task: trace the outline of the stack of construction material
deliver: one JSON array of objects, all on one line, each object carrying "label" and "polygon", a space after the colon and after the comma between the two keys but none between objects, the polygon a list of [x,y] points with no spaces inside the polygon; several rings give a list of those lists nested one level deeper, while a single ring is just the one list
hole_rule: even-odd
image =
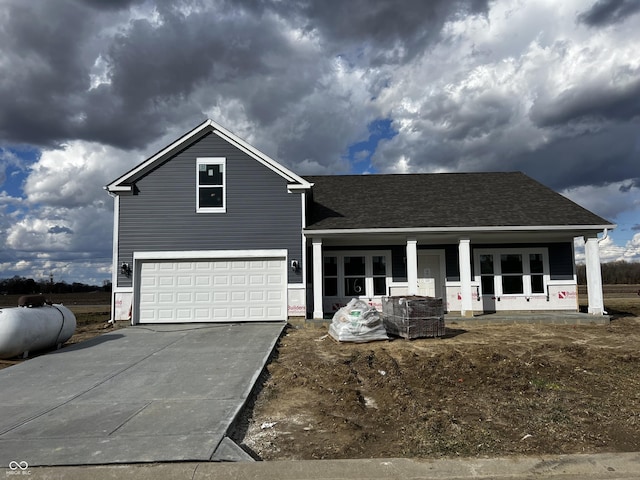
[{"label": "stack of construction material", "polygon": [[421,296],[393,296],[382,298],[384,327],[389,334],[409,339],[432,337],[443,337],[445,332],[443,299]]},{"label": "stack of construction material", "polygon": [[379,340],[388,340],[380,315],[376,308],[359,299],[353,298],[347,305],[339,309],[334,315],[329,330],[329,334],[336,340],[343,342],[352,342],[361,343]]}]

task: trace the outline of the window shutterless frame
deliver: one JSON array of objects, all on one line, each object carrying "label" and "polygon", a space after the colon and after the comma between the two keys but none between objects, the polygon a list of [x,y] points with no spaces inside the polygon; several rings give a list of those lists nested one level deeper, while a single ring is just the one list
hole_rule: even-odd
[{"label": "window shutterless frame", "polygon": [[544,295],[546,286],[550,282],[548,252],[547,248],[530,248],[478,249],[474,250],[475,272],[475,281],[480,283],[481,295],[506,296],[524,296],[529,297],[537,295]]},{"label": "window shutterless frame", "polygon": [[226,212],[226,159],[222,157],[196,158],[196,213],[222,213]]},{"label": "window shutterless frame", "polygon": [[387,251],[370,251],[354,250],[352,251],[325,251],[323,255],[323,270],[324,296],[335,298],[349,298],[354,297],[369,298],[380,297],[388,294],[388,286],[392,280],[391,265],[391,253]]}]

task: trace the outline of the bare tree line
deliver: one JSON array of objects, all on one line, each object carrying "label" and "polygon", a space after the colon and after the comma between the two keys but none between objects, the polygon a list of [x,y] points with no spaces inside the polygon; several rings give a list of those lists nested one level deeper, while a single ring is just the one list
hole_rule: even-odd
[{"label": "bare tree line", "polygon": [[[640,263],[636,262],[617,261],[615,262],[605,263],[601,264],[603,284],[640,284]],[[577,276],[578,284],[586,285],[586,267],[582,264],[577,264]]]}]

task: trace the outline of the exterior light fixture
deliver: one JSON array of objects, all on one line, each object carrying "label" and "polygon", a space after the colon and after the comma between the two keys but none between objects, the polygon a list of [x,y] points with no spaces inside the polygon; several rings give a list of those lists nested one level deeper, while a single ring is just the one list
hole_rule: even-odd
[{"label": "exterior light fixture", "polygon": [[124,275],[128,277],[130,277],[132,272],[131,267],[128,263],[122,263],[121,267],[120,268],[120,272]]}]

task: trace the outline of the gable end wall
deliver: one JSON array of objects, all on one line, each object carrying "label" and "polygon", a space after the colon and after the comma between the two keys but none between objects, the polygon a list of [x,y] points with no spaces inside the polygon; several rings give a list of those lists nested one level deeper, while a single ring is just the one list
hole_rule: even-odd
[{"label": "gable end wall", "polygon": [[[301,232],[302,202],[299,194],[287,192],[287,181],[240,150],[214,134],[208,134],[180,152],[136,183],[134,195],[120,195],[118,258],[116,266],[124,262],[132,264],[134,251],[244,250],[257,249],[288,249],[288,259],[302,260]],[[200,157],[226,157],[226,213],[196,213],[196,160]],[[289,270],[288,283],[302,283],[301,273]],[[118,273],[118,287],[131,287],[131,279]]]}]

